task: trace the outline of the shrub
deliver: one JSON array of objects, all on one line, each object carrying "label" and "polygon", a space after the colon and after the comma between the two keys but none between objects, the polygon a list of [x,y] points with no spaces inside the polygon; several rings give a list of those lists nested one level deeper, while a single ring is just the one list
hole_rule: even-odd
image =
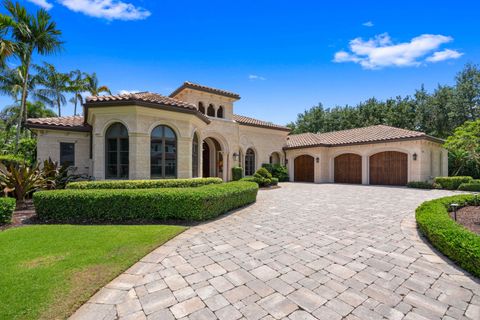
[{"label": "shrub", "polygon": [[480,192],[480,182],[471,182],[469,183],[462,183],[458,188],[458,190],[476,192]]},{"label": "shrub", "polygon": [[243,175],[243,168],[241,167],[233,167],[232,170],[232,179],[233,181],[237,181],[241,179],[242,179]]},{"label": "shrub", "polygon": [[412,181],[407,183],[407,187],[410,188],[427,189],[434,189],[435,187],[436,186],[432,183],[425,181]]},{"label": "shrub", "polygon": [[7,167],[11,165],[17,166],[24,163],[25,161],[25,160],[18,156],[10,154],[5,154],[7,155],[0,155],[0,163]]},{"label": "shrub", "polygon": [[441,188],[451,190],[457,190],[459,186],[463,183],[467,183],[472,182],[473,178],[469,176],[455,176],[451,177],[436,177],[435,179],[435,183],[441,186]]},{"label": "shrub", "polygon": [[83,223],[102,222],[119,223],[135,221],[154,221],[170,219],[175,219],[191,221],[199,221],[213,218],[230,210],[255,202],[258,189],[256,184],[248,182],[231,182],[220,184],[213,184],[200,187],[188,188],[176,188],[144,189],[140,190],[130,189],[76,190],[69,189],[65,190],[46,191],[36,192],[33,198],[38,218],[44,221],[55,222],[68,222]]},{"label": "shrub", "polygon": [[4,198],[0,198],[0,225],[2,224],[6,224],[11,222],[12,216],[16,206],[16,201],[14,200],[16,199],[3,197]]},{"label": "shrub", "polygon": [[458,196],[447,197],[425,202],[416,209],[416,220],[421,231],[437,249],[454,261],[463,268],[476,276],[480,276],[480,237],[464,228],[455,222],[449,217],[447,209],[453,203],[458,203],[462,205],[476,202],[473,195],[456,195]]},{"label": "shrub", "polygon": [[258,184],[261,187],[267,187],[278,184],[278,179],[273,177],[267,169],[263,167],[256,171],[254,175],[250,177],[246,177],[240,180],[243,181],[254,182]]},{"label": "shrub", "polygon": [[221,184],[223,181],[219,178],[195,178],[193,179],[174,179],[152,180],[130,180],[98,181],[85,181],[68,183],[66,187],[68,189],[140,189],[163,188],[178,188],[197,187],[212,184]]},{"label": "shrub", "polygon": [[15,166],[11,164],[7,167],[0,165],[0,187],[5,194],[13,193],[16,199],[21,203],[23,203],[27,196],[38,190],[43,189],[47,187],[47,183],[38,167],[39,166],[31,167],[24,165]]},{"label": "shrub", "polygon": [[272,177],[271,181],[271,185],[276,186],[278,185],[279,179],[274,177]]},{"label": "shrub", "polygon": [[288,171],[287,167],[279,164],[263,164],[262,167],[263,167],[269,171],[272,175],[272,177],[273,177],[277,178],[280,182],[284,182],[289,180]]}]

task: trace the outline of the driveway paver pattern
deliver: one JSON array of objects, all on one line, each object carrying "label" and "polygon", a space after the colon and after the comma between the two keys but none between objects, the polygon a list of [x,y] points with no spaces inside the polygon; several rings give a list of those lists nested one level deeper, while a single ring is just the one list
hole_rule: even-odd
[{"label": "driveway paver pattern", "polygon": [[286,183],[279,189],[261,191],[255,204],[214,221],[193,227],[148,255],[97,293],[73,315],[71,319],[233,319],[416,319],[480,319],[480,282],[457,267],[427,244],[417,233],[413,210],[423,201],[452,194],[447,191],[352,185]]}]

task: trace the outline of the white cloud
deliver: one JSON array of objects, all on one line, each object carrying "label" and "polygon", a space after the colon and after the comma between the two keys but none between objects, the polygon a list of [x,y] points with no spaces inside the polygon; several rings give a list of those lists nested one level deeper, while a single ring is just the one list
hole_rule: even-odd
[{"label": "white cloud", "polygon": [[374,25],[375,24],[371,21],[366,21],[368,22],[364,22],[362,25],[366,27],[373,27]]},{"label": "white cloud", "polygon": [[86,15],[99,18],[103,18],[109,20],[140,20],[145,19],[151,15],[151,12],[141,7],[136,7],[132,4],[116,0],[57,0],[57,1],[71,10],[76,12],[80,12]]},{"label": "white cloud", "polygon": [[[333,61],[338,63],[347,62],[352,62],[360,64],[364,69],[378,69],[391,66],[401,67],[412,66],[417,66],[425,62],[434,62],[454,58],[454,53],[462,55],[459,52],[447,49],[443,51],[435,52],[441,45],[453,41],[452,37],[441,35],[424,34],[411,39],[409,42],[395,44],[387,33],[384,33],[367,40],[360,38],[355,38],[349,42],[350,52],[344,51],[336,52]],[[426,55],[434,53],[432,57],[425,59]]]},{"label": "white cloud", "polygon": [[433,62],[438,62],[450,59],[456,59],[462,56],[464,54],[455,50],[448,49],[444,49],[446,50],[434,52],[433,55],[427,58],[426,61]]},{"label": "white cloud", "polygon": [[35,4],[45,9],[45,10],[49,10],[54,6],[50,3],[46,1],[48,0],[27,0],[27,1]]},{"label": "white cloud", "polygon": [[141,92],[138,90],[120,90],[118,94],[122,95],[125,94],[131,94]]},{"label": "white cloud", "polygon": [[258,75],[252,74],[251,73],[248,77],[248,79],[253,80],[266,80],[266,78]]}]

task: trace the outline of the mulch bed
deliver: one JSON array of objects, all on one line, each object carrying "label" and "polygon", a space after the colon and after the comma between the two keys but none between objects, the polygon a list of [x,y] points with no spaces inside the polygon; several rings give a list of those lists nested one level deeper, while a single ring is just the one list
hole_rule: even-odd
[{"label": "mulch bed", "polygon": [[[467,206],[457,210],[457,222],[476,234],[480,235],[480,206]],[[450,217],[454,220],[454,213],[450,211]]]}]

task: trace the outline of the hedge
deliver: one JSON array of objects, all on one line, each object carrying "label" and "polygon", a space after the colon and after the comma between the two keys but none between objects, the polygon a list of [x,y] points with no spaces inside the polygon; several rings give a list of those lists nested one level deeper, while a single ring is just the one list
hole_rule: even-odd
[{"label": "hedge", "polygon": [[474,181],[475,182],[466,183],[462,183],[458,188],[458,190],[466,191],[479,192],[480,192],[480,182]]},{"label": "hedge", "polygon": [[409,188],[426,189],[434,189],[435,187],[435,185],[434,184],[427,181],[411,181],[407,183],[407,187]]},{"label": "hedge", "polygon": [[180,179],[146,180],[117,180],[95,181],[68,182],[67,189],[141,189],[164,188],[179,188],[196,187],[213,184],[220,184],[223,182],[221,178],[196,178],[192,179]]},{"label": "hedge", "polygon": [[480,236],[473,233],[458,224],[449,217],[448,210],[450,204],[457,203],[461,205],[472,204],[477,204],[474,195],[459,195],[455,196],[447,197],[425,202],[416,209],[416,220],[421,231],[437,249],[454,261],[464,269],[480,278]]},{"label": "hedge", "polygon": [[439,185],[444,189],[453,190],[457,190],[459,186],[463,183],[467,183],[472,182],[473,178],[469,176],[453,176],[451,177],[436,177],[434,182]]},{"label": "hedge", "polygon": [[232,179],[233,181],[237,181],[241,179],[242,179],[243,175],[243,168],[241,167],[235,166],[237,167],[232,167]]},{"label": "hedge", "polygon": [[192,188],[170,188],[137,190],[133,189],[71,190],[73,189],[35,192],[33,198],[38,218],[44,221],[55,222],[89,223],[98,222],[120,223],[138,221],[155,221],[171,219],[176,220],[199,221],[213,218],[230,210],[255,202],[258,189],[256,184],[248,182],[231,182],[222,184],[214,184]]},{"label": "hedge", "polygon": [[16,205],[16,201],[14,198],[10,198],[2,197],[4,198],[0,198],[0,224],[6,224],[11,222],[12,218]]}]

